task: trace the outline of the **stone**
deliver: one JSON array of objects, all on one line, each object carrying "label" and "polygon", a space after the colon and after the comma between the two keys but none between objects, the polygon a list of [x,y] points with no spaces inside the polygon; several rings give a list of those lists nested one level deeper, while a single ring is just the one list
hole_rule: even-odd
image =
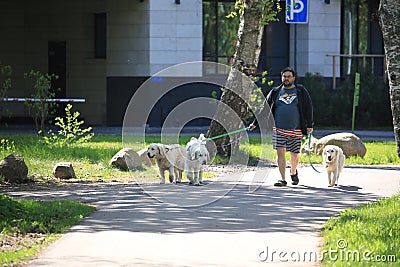
[{"label": "stone", "polygon": [[4,179],[5,182],[12,183],[22,183],[27,181],[28,168],[24,161],[23,157],[17,154],[11,154],[5,158],[1,161],[0,162],[0,174]]},{"label": "stone", "polygon": [[[307,138],[305,143],[301,146],[301,150],[299,151],[303,154],[307,154],[308,156],[309,150],[309,142],[308,138]],[[312,153],[314,153],[316,144],[318,140],[318,139],[313,136],[311,136],[310,151]]]},{"label": "stone", "polygon": [[63,179],[67,179],[76,178],[76,176],[71,162],[60,162],[55,165],[53,170],[53,174],[56,178]]},{"label": "stone", "polygon": [[366,154],[367,150],[361,139],[353,133],[334,133],[336,134],[331,134],[324,137],[318,140],[314,149],[315,154],[321,155],[324,147],[327,145],[335,145],[340,147],[343,151],[346,157],[355,156],[359,156],[363,158]]},{"label": "stone", "polygon": [[144,148],[137,152],[140,158],[141,158],[142,164],[143,164],[148,167],[152,167],[155,163],[155,160],[154,159],[150,159],[147,155],[147,148]]},{"label": "stone", "polygon": [[109,163],[109,164],[118,168],[122,170],[139,170],[143,169],[142,165],[142,161],[140,157],[136,151],[131,148],[123,148],[113,156]]}]

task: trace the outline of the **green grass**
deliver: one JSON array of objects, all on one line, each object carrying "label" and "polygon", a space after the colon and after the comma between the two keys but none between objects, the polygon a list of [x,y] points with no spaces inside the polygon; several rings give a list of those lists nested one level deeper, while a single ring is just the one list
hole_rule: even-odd
[{"label": "green grass", "polygon": [[[400,159],[397,155],[396,146],[396,142],[369,141],[365,141],[364,144],[366,146],[367,152],[364,158],[359,157],[352,157],[346,158],[346,165],[389,165],[400,164]],[[317,155],[311,155],[311,159],[312,163],[322,164],[322,157]],[[308,164],[309,160],[308,155],[302,155],[300,161]]]},{"label": "green grass", "polygon": [[[10,264],[22,261],[28,259],[38,252],[42,247],[75,224],[79,222],[84,217],[95,211],[94,207],[71,201],[50,201],[17,200],[8,196],[0,195],[0,241],[2,245],[0,253],[0,263],[5,264]],[[10,248],[7,248],[7,244],[10,244]]]},{"label": "green grass", "polygon": [[366,204],[354,209],[348,209],[342,212],[337,218],[333,218],[325,223],[323,232],[324,242],[324,255],[323,266],[400,266],[400,194],[387,199],[383,199],[375,203]]},{"label": "green grass", "polygon": [[[61,161],[71,161],[79,181],[96,181],[100,179],[106,181],[158,180],[156,167],[132,173],[114,168],[109,165],[109,161],[125,144],[137,151],[147,147],[150,143],[157,142],[186,144],[191,137],[186,136],[161,140],[160,137],[146,136],[145,141],[138,138],[127,138],[122,144],[122,136],[98,135],[94,136],[88,143],[62,148],[55,148],[43,144],[37,135],[3,135],[1,139],[7,139],[0,148],[0,159],[12,153],[16,153],[24,157],[29,170],[28,177],[39,181],[53,179],[52,171],[55,164]],[[40,242],[25,244],[23,238],[20,245],[22,248],[16,251],[2,251],[0,255],[0,263],[16,262],[28,258],[32,255],[58,234],[64,231],[95,209],[67,201],[44,202],[17,200],[0,195],[0,223],[2,234],[0,239],[17,237],[32,233],[39,234]],[[345,240],[349,245],[348,250],[356,249],[371,250],[377,255],[384,254],[390,255],[394,252],[399,259],[398,234],[400,230],[399,220],[400,216],[399,195],[391,199],[364,206],[358,209],[344,211],[339,218],[330,220],[325,226],[324,235],[326,242],[325,248],[335,248],[339,239]],[[365,158],[351,157],[346,159],[346,165],[355,164],[383,164],[400,164],[400,160],[397,156],[395,142],[370,142],[366,141],[367,153]],[[259,137],[250,137],[248,143],[241,145],[241,153],[250,155],[250,161],[259,158],[270,161],[275,161],[276,155],[269,139],[262,145]],[[323,262],[328,266],[349,266],[344,262],[331,262],[327,260]],[[229,159],[216,156],[214,163],[227,163]],[[321,156],[311,156],[311,161],[317,164],[322,162]],[[303,155],[300,162],[309,163],[308,155]],[[205,177],[212,177],[212,174],[205,174]],[[355,261],[350,266],[357,266]],[[40,235],[46,236],[43,240]]]},{"label": "green grass", "polygon": [[[54,178],[52,173],[55,163],[63,161],[67,161],[72,162],[76,175],[81,180],[95,180],[99,179],[106,180],[119,180],[130,179],[131,177],[129,172],[122,171],[109,165],[109,161],[122,147],[121,136],[112,136],[100,135],[94,136],[89,143],[60,148],[54,148],[44,145],[38,136],[34,135],[23,135],[3,135],[2,137],[14,141],[15,150],[11,151],[0,151],[0,157],[4,157],[11,153],[16,153],[23,156],[29,170],[28,176],[36,180],[46,180]],[[143,148],[138,145],[133,149]]]},{"label": "green grass", "polygon": [[[28,176],[33,179],[40,181],[53,179],[52,169],[56,163],[62,161],[67,161],[72,162],[78,181],[96,181],[100,179],[106,181],[117,181],[128,182],[134,180],[156,180],[158,175],[156,168],[148,168],[144,171],[139,171],[131,173],[126,171],[122,171],[109,165],[109,160],[123,147],[122,136],[96,135],[87,143],[61,148],[53,148],[43,144],[38,136],[34,135],[18,134],[20,135],[3,135],[2,138],[7,139],[14,144],[12,148],[4,149],[0,149],[0,158],[4,158],[11,153],[16,153],[24,157],[29,170]],[[400,160],[397,156],[395,142],[368,142],[364,142],[367,148],[367,153],[365,158],[353,157],[346,159],[346,165],[357,164],[365,165],[390,164],[400,164]],[[249,153],[251,161],[257,158],[271,161],[275,161],[276,155],[269,140],[261,144],[260,137],[250,137],[248,144],[241,146],[244,154]],[[146,136],[145,140],[135,138],[124,140],[124,145],[132,148],[137,151],[147,147],[150,143],[157,142],[161,142],[160,136]],[[183,136],[178,138],[168,138],[161,140],[165,143],[174,143],[178,142],[184,146],[189,140],[190,136]],[[217,164],[225,164],[230,160],[217,156],[213,161]],[[311,161],[316,164],[323,162],[321,156],[311,155]],[[300,161],[308,164],[309,160],[307,155],[303,155]]]},{"label": "green grass", "polygon": [[[346,158],[346,165],[389,165],[400,164],[400,159],[397,155],[396,142],[369,141],[363,141],[364,145],[366,146],[367,152],[364,158],[358,157],[352,157]],[[250,144],[244,148],[252,157],[260,157],[266,159],[271,159],[276,160],[276,154],[271,147],[272,147],[271,141],[267,140],[265,145],[260,145],[261,141],[259,137],[250,137]],[[313,153],[310,157],[312,163],[318,164],[322,164],[322,157],[319,155],[313,155]],[[300,156],[300,162],[308,164],[310,160],[308,155],[305,154]],[[286,155],[288,161],[290,156],[288,152]]]}]

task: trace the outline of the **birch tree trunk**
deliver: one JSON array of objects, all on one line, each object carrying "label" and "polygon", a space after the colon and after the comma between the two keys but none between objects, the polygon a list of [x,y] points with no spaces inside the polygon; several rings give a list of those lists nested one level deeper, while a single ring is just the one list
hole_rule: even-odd
[{"label": "birch tree trunk", "polygon": [[[261,0],[243,0],[244,8],[240,14],[240,23],[238,31],[238,40],[230,72],[215,115],[208,130],[207,137],[217,136],[227,132],[234,131],[244,127],[243,122],[248,114],[248,102],[253,84],[249,84],[249,77],[253,77],[256,73],[261,49],[261,41],[264,28],[262,18],[265,6],[263,5]],[[219,155],[231,155],[231,149],[235,149],[235,143],[233,147],[229,146],[224,147],[223,144],[229,143],[230,136],[227,136],[214,140]]]},{"label": "birch tree trunk", "polygon": [[400,8],[398,0],[380,0],[379,13],[379,19],[380,25],[383,35],[384,46],[386,58],[386,69],[388,76],[391,106],[395,138],[397,145],[397,153],[400,158],[400,25]]}]

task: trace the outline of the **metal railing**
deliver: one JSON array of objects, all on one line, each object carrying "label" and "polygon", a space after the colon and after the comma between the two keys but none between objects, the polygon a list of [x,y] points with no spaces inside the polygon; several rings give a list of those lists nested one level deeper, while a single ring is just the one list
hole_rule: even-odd
[{"label": "metal railing", "polygon": [[328,54],[325,56],[329,56],[332,57],[332,77],[333,81],[332,85],[333,89],[336,89],[336,77],[337,79],[336,66],[337,58],[353,58],[362,59],[364,69],[367,65],[367,59],[370,59],[371,63],[371,68],[373,72],[375,68],[375,58],[383,58],[383,73],[385,73],[385,65],[386,67],[385,60],[385,55],[375,54]]}]

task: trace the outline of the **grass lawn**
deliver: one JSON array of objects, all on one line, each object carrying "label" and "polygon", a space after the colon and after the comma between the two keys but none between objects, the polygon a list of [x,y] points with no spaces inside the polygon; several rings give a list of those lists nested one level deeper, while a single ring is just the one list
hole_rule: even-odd
[{"label": "grass lawn", "polygon": [[[364,144],[367,148],[367,152],[364,158],[358,157],[354,157],[346,158],[345,165],[387,165],[400,164],[400,159],[397,155],[396,148],[396,142],[369,141],[365,141]],[[311,155],[311,161],[314,163],[322,163],[322,156]],[[301,158],[301,161],[306,163],[309,162],[308,157],[303,155]]]},{"label": "grass lawn", "polygon": [[325,253],[324,255],[323,266],[400,266],[400,194],[387,199],[383,199],[375,203],[366,204],[354,209],[348,209],[342,212],[337,218],[333,218],[326,222],[324,226],[323,235],[325,244],[323,248]]},{"label": "grass lawn", "polygon": [[[13,142],[12,146],[10,145],[5,149],[0,150],[0,158],[3,158],[12,153],[16,153],[24,157],[29,170],[28,176],[34,180],[45,181],[53,179],[52,171],[55,164],[62,161],[68,161],[72,163],[78,180],[83,181],[95,181],[99,180],[129,182],[134,180],[149,181],[158,179],[158,172],[156,168],[148,168],[144,171],[130,172],[120,170],[109,165],[109,160],[123,147],[122,136],[100,135],[96,135],[87,143],[60,148],[52,147],[43,144],[37,135],[16,134],[18,135],[4,135],[1,137]],[[367,149],[367,153],[365,158],[353,157],[346,159],[346,165],[355,164],[362,164],[366,165],[377,164],[400,164],[400,160],[397,156],[395,142],[365,142]],[[261,141],[259,137],[250,137],[248,142],[243,145],[243,150],[253,158],[260,158],[271,161],[275,161],[275,152],[269,143],[261,145]],[[141,141],[135,142],[129,142],[129,146],[137,151],[146,147],[151,143],[156,142],[160,142],[160,137],[150,136]],[[322,162],[321,156],[311,155],[311,160],[315,165]],[[226,163],[228,160],[217,156],[213,162],[217,164]],[[186,144],[190,137],[184,136],[179,138],[178,142],[182,145]],[[305,163],[309,162],[308,155],[302,155],[300,161]]]},{"label": "grass lawn", "polygon": [[[55,164],[62,161],[72,162],[77,178],[71,182],[108,181],[130,182],[135,181],[158,181],[158,171],[156,167],[134,172],[122,171],[109,165],[109,161],[123,146],[121,136],[101,135],[96,135],[87,143],[60,148],[45,145],[37,135],[3,135],[0,139],[0,155],[1,159],[13,153],[23,156],[29,170],[28,177],[36,181],[52,181],[57,182],[52,173]],[[2,250],[0,256],[0,264],[7,264],[28,258],[35,253],[48,242],[77,222],[83,217],[94,211],[94,207],[88,207],[81,204],[68,201],[43,202],[16,200],[0,194],[0,222],[1,230],[0,241],[2,245]],[[346,210],[340,216],[329,221],[324,227],[325,249],[336,249],[339,239],[347,243],[347,250],[371,251],[377,255],[390,255],[395,254],[399,262],[399,251],[400,213],[399,196],[387,200],[363,206],[355,210]],[[395,142],[366,142],[367,152],[365,158],[355,157],[346,158],[346,165],[356,164],[373,165],[400,164],[400,160],[397,156]],[[269,161],[275,161],[275,153],[270,143],[262,144],[259,137],[250,137],[248,142],[241,146],[242,154],[249,154],[251,159],[259,158]],[[160,137],[147,137],[140,142],[130,142],[129,146],[137,151],[146,147],[151,143],[160,141]],[[345,262],[324,260],[324,264],[328,266],[367,266],[354,260],[350,265]],[[321,156],[311,156],[311,160],[315,165],[322,162]],[[226,158],[216,157],[214,163],[219,164],[228,162]],[[190,137],[179,137],[178,142],[182,145],[186,144]],[[303,155],[300,160],[308,165],[309,161],[308,155]],[[4,249],[8,244],[13,244],[15,249]],[[385,266],[374,263],[370,266]],[[205,177],[212,177],[212,174],[206,174]]]},{"label": "grass lawn", "polygon": [[53,201],[49,202],[43,201],[19,200],[0,194],[0,249],[0,263],[5,266],[28,259],[37,253],[42,247],[75,224],[79,222],[84,217],[95,211],[94,207],[71,201]]}]

